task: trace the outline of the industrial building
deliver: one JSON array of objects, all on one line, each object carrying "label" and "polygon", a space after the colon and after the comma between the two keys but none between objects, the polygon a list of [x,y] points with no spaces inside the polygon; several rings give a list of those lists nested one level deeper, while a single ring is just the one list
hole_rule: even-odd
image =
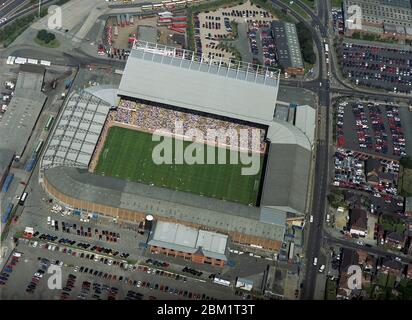
[{"label": "industrial building", "polygon": [[283,67],[284,71],[288,74],[299,75],[304,75],[304,65],[303,61],[296,28],[296,25],[292,23],[277,21],[273,21],[271,24],[271,32],[275,42],[278,61],[279,65]]},{"label": "industrial building", "polygon": [[197,263],[209,264],[215,266],[224,266],[227,260],[227,252],[228,236],[223,234],[193,228],[180,224],[158,221],[152,234],[148,242],[150,253],[163,254],[174,257],[179,257]]},{"label": "industrial building", "polygon": [[42,89],[45,72],[45,67],[22,65],[20,68],[14,93],[7,110],[2,120],[0,128],[0,150],[5,149],[12,150],[18,160],[23,154],[48,96],[42,93]]},{"label": "industrial building", "polygon": [[[102,121],[87,121],[92,125],[96,125],[90,144],[90,150],[79,149],[85,139],[77,135],[82,132],[87,136],[91,131],[79,130],[82,117],[68,112],[81,98],[76,92],[69,98],[55,128],[41,164],[40,181],[51,196],[69,207],[90,213],[96,213],[136,222],[144,220],[146,215],[152,215],[159,226],[152,241],[159,241],[163,223],[182,224],[186,227],[209,231],[230,237],[232,243],[278,252],[284,239],[286,219],[291,216],[301,216],[306,213],[309,176],[312,155],[314,122],[309,125],[299,116],[297,121],[301,124],[301,128],[289,122],[274,118],[279,82],[279,71],[258,66],[230,61],[226,63],[200,59],[191,51],[138,42],[131,53],[117,94],[123,99],[136,99],[156,102],[205,115],[249,123],[266,128],[267,151],[258,205],[246,205],[166,188],[95,174],[85,165],[91,157],[90,151],[97,138],[97,132],[103,129]],[[97,89],[87,97],[89,107],[83,102],[80,111],[92,108],[89,117],[95,117],[97,109],[102,119],[109,114],[109,104]],[[82,161],[73,161],[67,157],[56,156],[57,150],[64,151]],[[71,146],[58,145],[57,141],[63,134]],[[91,102],[105,107],[100,109],[90,106]],[[67,124],[75,119],[72,131]],[[192,242],[190,254],[197,247]],[[172,248],[164,245],[165,253]],[[165,242],[174,243],[170,238]],[[80,139],[73,143],[75,137]]]},{"label": "industrial building", "polygon": [[[410,0],[344,0],[343,5],[343,13],[345,24],[345,32],[349,35],[357,31],[380,34],[383,37],[402,39],[408,39],[412,38],[412,4]],[[358,6],[361,10],[361,12],[350,12],[349,8],[352,6]],[[349,27],[351,23],[361,24],[361,29],[355,29]],[[360,18],[360,22],[356,17],[356,13]]]}]

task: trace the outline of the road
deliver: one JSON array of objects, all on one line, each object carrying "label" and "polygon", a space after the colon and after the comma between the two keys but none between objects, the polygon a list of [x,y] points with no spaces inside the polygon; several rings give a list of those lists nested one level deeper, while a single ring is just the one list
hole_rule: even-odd
[{"label": "road", "polygon": [[[5,23],[1,24],[0,23],[1,28],[11,23],[17,19],[28,14],[35,12],[38,10],[38,6],[35,4],[25,9],[15,12],[15,10],[18,6],[22,6],[23,4],[26,0],[10,0],[6,1],[4,6],[1,6],[0,13],[0,19],[3,17],[7,17],[7,21]],[[57,0],[43,0],[41,5],[43,5],[49,4]]]},{"label": "road", "polygon": [[1,4],[0,7],[0,19],[6,17],[17,7],[24,3],[27,0],[7,0]]},{"label": "road", "polygon": [[[289,10],[290,14],[300,21],[310,30],[318,52],[318,62],[319,68],[318,79],[313,81],[302,83],[304,87],[318,93],[320,108],[323,115],[324,126],[319,126],[325,128],[324,137],[318,140],[316,151],[315,180],[313,194],[311,214],[313,215],[313,221],[310,226],[306,246],[306,252],[307,266],[303,289],[302,288],[301,297],[306,300],[313,300],[318,270],[312,263],[314,258],[319,256],[322,239],[322,234],[328,182],[329,144],[329,127],[330,123],[329,114],[330,101],[331,97],[329,80],[325,78],[324,69],[326,59],[323,46],[323,38],[327,36],[328,26],[328,16],[327,12],[328,8],[327,0],[321,0],[319,6],[324,9],[319,10],[320,18],[315,15],[308,7],[297,0],[295,2],[305,10],[310,16],[313,21],[307,21],[294,11]],[[272,0],[273,3],[284,9],[288,9],[288,6],[277,0]]]},{"label": "road", "polygon": [[374,255],[379,256],[391,257],[393,259],[396,257],[400,258],[404,263],[412,263],[412,259],[411,257],[400,254],[396,254],[391,252],[388,252],[387,249],[376,247],[367,247],[363,245],[359,245],[354,242],[350,241],[347,240],[349,239],[343,239],[334,237],[326,233],[324,237],[327,242],[333,244],[337,244],[343,247],[359,250],[363,250]]}]

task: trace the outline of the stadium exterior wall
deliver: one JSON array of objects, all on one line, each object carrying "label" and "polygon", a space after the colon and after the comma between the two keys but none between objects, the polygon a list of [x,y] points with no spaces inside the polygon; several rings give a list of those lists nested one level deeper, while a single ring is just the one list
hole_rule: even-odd
[{"label": "stadium exterior wall", "polygon": [[[143,221],[146,217],[147,213],[123,209],[99,204],[88,201],[73,198],[66,195],[57,190],[52,184],[47,181],[46,176],[42,181],[46,192],[52,197],[65,205],[87,212],[101,214],[107,216],[115,217],[119,219],[135,222]],[[218,232],[229,235],[233,243],[249,246],[251,244],[260,246],[265,250],[277,252],[280,250],[281,242],[276,240],[266,239],[267,238],[253,236],[237,232],[232,232],[225,230],[213,229],[212,231]],[[170,222],[183,224],[187,226],[200,229],[204,229],[204,226],[177,219],[170,217],[166,217],[158,215],[154,215],[155,219]]]}]

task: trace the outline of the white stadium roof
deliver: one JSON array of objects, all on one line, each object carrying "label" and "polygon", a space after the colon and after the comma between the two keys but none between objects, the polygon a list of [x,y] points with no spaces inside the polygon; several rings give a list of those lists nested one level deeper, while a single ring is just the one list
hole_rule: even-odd
[{"label": "white stadium roof", "polygon": [[273,118],[279,84],[279,71],[246,63],[220,60],[209,60],[197,57],[194,52],[145,42],[137,42],[128,59],[124,74],[119,89],[119,95],[162,103],[180,107],[241,120],[264,124],[268,124]]},{"label": "white stadium roof", "polygon": [[82,168],[87,168],[92,156],[111,105],[92,94],[83,90],[81,93],[75,93],[70,96],[68,100],[53,132],[52,137],[47,147],[42,160],[42,168],[50,168],[58,165],[71,166]]},{"label": "white stadium roof", "polygon": [[154,233],[148,243],[150,245],[172,249],[178,251],[190,253],[195,253],[200,247],[206,256],[226,261],[227,259],[225,255],[228,238],[228,236],[223,234],[202,230],[200,230],[180,224],[161,221],[157,221]]}]

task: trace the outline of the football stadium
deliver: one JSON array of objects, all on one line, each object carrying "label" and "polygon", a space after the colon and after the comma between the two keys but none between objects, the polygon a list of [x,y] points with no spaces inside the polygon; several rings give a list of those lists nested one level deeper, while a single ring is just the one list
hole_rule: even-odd
[{"label": "football stadium", "polygon": [[[98,86],[72,93],[68,99],[45,149],[40,170],[40,181],[48,193],[56,200],[67,206],[84,212],[104,215],[135,222],[141,221],[149,214],[159,221],[175,222],[200,229],[216,231],[228,235],[234,243],[275,251],[279,251],[285,233],[286,219],[290,216],[303,215],[306,211],[312,145],[306,134],[292,123],[274,118],[279,84],[279,71],[236,61],[211,61],[190,51],[137,41],[128,59],[119,88]],[[157,163],[153,155],[161,143],[171,147],[170,158],[164,149],[160,156],[173,161]],[[256,159],[257,169],[247,175],[243,169],[254,166],[252,159]]]}]

